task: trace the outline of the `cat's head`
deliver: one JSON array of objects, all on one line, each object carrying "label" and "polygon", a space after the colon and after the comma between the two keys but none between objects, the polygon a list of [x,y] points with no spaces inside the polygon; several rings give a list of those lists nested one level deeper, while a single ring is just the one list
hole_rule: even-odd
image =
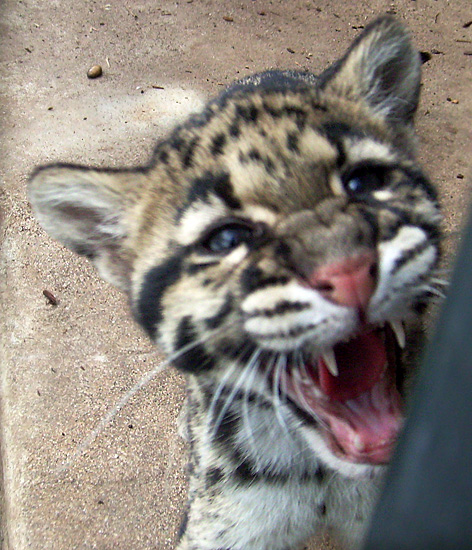
[{"label": "cat's head", "polygon": [[252,408],[259,398],[281,408],[288,424],[297,428],[330,465],[353,473],[387,461],[402,420],[402,399],[397,385],[405,342],[403,322],[417,315],[432,291],[432,277],[438,261],[439,212],[435,192],[415,161],[412,119],[418,104],[421,62],[402,25],[385,16],[367,27],[345,55],[315,82],[311,76],[287,72],[265,73],[238,83],[158,144],[150,164],[139,169],[107,170],[65,165],[46,166],[35,171],[30,184],[30,197],[38,219],[51,235],[94,262],[103,277],[129,294],[135,318],[181,369],[204,380],[216,392],[229,385],[242,393],[253,392]]}]

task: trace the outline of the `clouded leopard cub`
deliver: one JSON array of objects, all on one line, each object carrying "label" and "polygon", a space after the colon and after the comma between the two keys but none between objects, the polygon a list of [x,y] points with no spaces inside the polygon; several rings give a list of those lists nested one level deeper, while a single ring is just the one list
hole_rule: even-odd
[{"label": "clouded leopard cub", "polygon": [[134,317],[188,379],[188,434],[190,445],[190,491],[187,518],[177,547],[181,550],[288,550],[328,527],[336,527],[349,546],[360,540],[382,470],[389,459],[403,419],[402,381],[407,370],[404,325],[419,316],[433,286],[433,273],[438,262],[439,212],[435,191],[415,161],[412,120],[419,100],[420,60],[403,26],[391,18],[383,17],[370,24],[341,59],[320,76],[290,71],[270,71],[238,81],[158,144],[149,165],[133,169],[107,170],[59,164],[37,169],[31,180],[30,195],[37,217],[50,234],[94,263],[103,277],[128,293]]}]

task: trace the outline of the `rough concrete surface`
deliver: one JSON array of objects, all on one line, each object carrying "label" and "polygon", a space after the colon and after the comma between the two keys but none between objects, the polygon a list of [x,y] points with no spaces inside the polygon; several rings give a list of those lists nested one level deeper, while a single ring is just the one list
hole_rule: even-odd
[{"label": "rough concrete surface", "polygon": [[[185,496],[185,445],[177,435],[175,421],[182,399],[183,380],[168,368],[134,396],[80,456],[76,456],[65,471],[59,471],[105,415],[143,375],[162,360],[128,315],[126,298],[98,278],[89,264],[50,240],[33,219],[25,191],[27,176],[36,165],[56,160],[101,165],[123,166],[147,160],[156,138],[163,135],[175,119],[236,78],[270,67],[297,67],[319,72],[339,56],[368,20],[381,13],[394,13],[410,26],[418,48],[432,55],[424,67],[424,87],[418,119],[422,161],[440,189],[445,214],[446,250],[452,250],[465,216],[470,193],[468,181],[472,149],[472,6],[469,0],[399,0],[395,1],[295,0],[210,0],[72,1],[5,0],[0,4],[2,149],[0,167],[2,181],[1,326],[1,447],[4,490],[2,516],[4,548],[11,550],[36,549],[172,549]],[[102,64],[104,76],[90,81],[85,74],[91,65]],[[59,299],[55,307],[42,295],[45,288]]]}]

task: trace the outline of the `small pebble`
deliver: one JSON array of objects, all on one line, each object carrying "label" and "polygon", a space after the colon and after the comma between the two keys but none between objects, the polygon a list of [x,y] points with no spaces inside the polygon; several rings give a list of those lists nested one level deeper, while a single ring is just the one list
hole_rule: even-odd
[{"label": "small pebble", "polygon": [[93,79],[97,78],[101,76],[103,71],[102,72],[102,67],[99,65],[93,65],[87,72],[87,77],[91,79]]},{"label": "small pebble", "polygon": [[58,300],[49,290],[45,289],[43,290],[43,294],[47,299],[49,304],[53,305],[54,306],[58,305]]}]

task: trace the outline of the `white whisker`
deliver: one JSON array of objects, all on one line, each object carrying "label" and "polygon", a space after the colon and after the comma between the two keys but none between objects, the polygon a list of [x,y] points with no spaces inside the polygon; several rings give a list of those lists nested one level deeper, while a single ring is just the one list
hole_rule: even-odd
[{"label": "white whisker", "polygon": [[[286,420],[282,415],[282,403],[280,397],[281,384],[285,377],[282,377],[282,373],[287,367],[287,357],[285,354],[281,354],[277,359],[272,378],[272,391],[275,414],[281,428],[287,433],[289,433],[289,431]],[[286,401],[286,391],[282,393]]]},{"label": "white whisker", "polygon": [[433,295],[442,299],[446,298],[446,294],[444,292],[437,288],[433,286],[424,284],[420,287],[422,291],[425,291]]},{"label": "white whisker", "polygon": [[219,382],[215,392],[212,398],[207,415],[207,424],[211,426],[211,422],[214,415],[216,406],[221,395],[226,386],[227,382],[233,377],[233,375],[237,370],[240,365],[239,361],[235,359],[231,364],[226,370],[223,376]]},{"label": "white whisker", "polygon": [[254,379],[257,374],[259,365],[257,360],[249,363],[245,370],[251,369],[245,381],[244,396],[242,403],[242,412],[243,424],[245,428],[245,432],[251,448],[256,459],[256,463],[259,461],[258,450],[252,427],[250,420],[249,401],[249,389],[253,386]]},{"label": "white whisker", "polygon": [[221,423],[236,395],[240,390],[244,383],[244,377],[246,373],[257,360],[261,350],[257,349],[253,354],[248,363],[243,369],[238,378],[234,384],[231,391],[227,397],[223,406],[220,411],[218,416],[211,431],[211,437],[214,437]]},{"label": "white whisker", "polygon": [[189,351],[193,348],[210,339],[209,335],[185,346],[159,364],[153,369],[142,376],[118,401],[101,419],[97,425],[81,443],[76,448],[72,454],[58,470],[58,475],[69,469],[73,462],[85,452],[106,427],[126,405],[134,395],[138,392],[157,376],[161,372],[170,365],[178,358]]},{"label": "white whisker", "polygon": [[436,278],[432,278],[431,281],[434,284],[441,286],[448,286],[450,285],[450,281],[442,279]]}]

